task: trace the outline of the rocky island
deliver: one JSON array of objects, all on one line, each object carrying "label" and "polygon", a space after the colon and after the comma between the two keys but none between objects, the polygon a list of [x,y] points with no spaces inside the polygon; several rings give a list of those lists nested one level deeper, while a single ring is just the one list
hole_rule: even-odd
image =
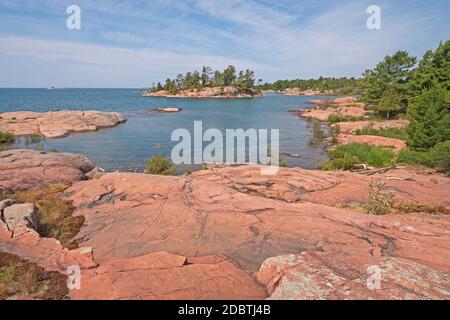
[{"label": "rocky island", "polygon": [[64,111],[45,112],[41,113],[37,112],[22,111],[18,112],[9,112],[0,114],[0,131],[12,134],[16,136],[35,135],[41,136],[47,138],[57,138],[64,137],[73,132],[79,132],[96,131],[102,128],[108,128],[116,126],[121,123],[126,122],[126,117],[120,113],[112,112],[88,111],[76,111],[62,110]]},{"label": "rocky island", "polygon": [[261,92],[255,86],[254,72],[251,70],[237,72],[234,66],[231,65],[222,72],[218,71],[214,71],[209,67],[203,67],[202,72],[195,71],[184,74],[179,74],[176,79],[167,79],[164,86],[160,83],[156,84],[150,90],[142,92],[142,96],[147,97],[185,98],[223,98],[227,99],[240,98],[249,98],[261,96]]}]

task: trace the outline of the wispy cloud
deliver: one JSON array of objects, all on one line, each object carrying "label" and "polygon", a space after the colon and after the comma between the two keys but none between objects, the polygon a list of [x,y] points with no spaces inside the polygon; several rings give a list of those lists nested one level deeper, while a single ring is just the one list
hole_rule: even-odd
[{"label": "wispy cloud", "polygon": [[[182,72],[205,65],[221,68],[231,63],[243,68],[254,68],[257,72],[257,76],[269,81],[281,78],[332,76],[359,76],[364,69],[371,67],[385,55],[399,49],[410,50],[413,54],[420,55],[430,48],[437,46],[438,41],[449,39],[450,3],[445,0],[431,0],[426,3],[418,0],[377,0],[382,10],[382,31],[369,31],[366,27],[366,7],[373,2],[369,1],[283,0],[275,2],[267,0],[150,0],[75,0],[82,9],[82,31],[71,32],[65,28],[66,8],[74,0],[0,0],[0,7],[0,86],[26,85],[31,86],[54,84],[61,86],[145,86]],[[68,71],[73,74],[69,78],[63,74]],[[13,70],[23,70],[20,75]]]}]

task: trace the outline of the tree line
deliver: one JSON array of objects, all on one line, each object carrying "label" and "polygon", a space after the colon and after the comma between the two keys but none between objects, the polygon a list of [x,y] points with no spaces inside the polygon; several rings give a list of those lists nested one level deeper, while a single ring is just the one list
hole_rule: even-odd
[{"label": "tree line", "polygon": [[358,89],[361,84],[361,79],[342,77],[338,78],[332,77],[320,77],[317,79],[305,79],[283,80],[279,80],[272,83],[264,83],[259,86],[262,90],[266,90],[283,91],[289,88],[298,88],[301,90],[315,89],[324,91],[329,90],[338,91],[343,94],[349,94],[358,93]]},{"label": "tree line", "polygon": [[364,90],[361,98],[380,116],[389,119],[393,117],[405,117],[411,121],[411,125],[407,128],[408,136],[408,145],[411,149],[424,152],[429,150],[437,144],[450,140],[450,40],[439,44],[438,49],[427,51],[420,61],[406,51],[399,51],[392,55],[388,55],[373,69],[365,71],[363,81]]},{"label": "tree line", "polygon": [[204,66],[201,72],[198,71],[188,72],[184,74],[180,74],[174,79],[168,78],[164,84],[164,85],[159,82],[153,86],[152,90],[153,92],[165,90],[172,94],[176,94],[182,90],[188,90],[192,91],[196,90],[200,90],[206,87],[221,87],[232,86],[240,89],[241,92],[248,93],[252,93],[255,88],[255,75],[253,70],[248,69],[244,71],[242,70],[238,72],[234,66],[229,65],[224,71],[214,70],[210,67]]}]

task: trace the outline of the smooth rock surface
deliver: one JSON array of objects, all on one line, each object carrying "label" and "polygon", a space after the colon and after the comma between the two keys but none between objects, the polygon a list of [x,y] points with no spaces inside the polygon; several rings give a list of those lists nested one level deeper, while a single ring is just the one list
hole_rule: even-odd
[{"label": "smooth rock surface", "polygon": [[47,138],[58,138],[66,136],[73,132],[97,131],[99,129],[113,127],[121,123],[126,122],[125,116],[119,113],[113,112],[87,111],[73,111],[63,110],[61,111],[40,113],[27,111],[15,112],[9,112],[0,114],[0,131],[13,133],[15,136],[30,135],[38,135]]},{"label": "smooth rock surface", "polygon": [[358,135],[340,134],[337,138],[339,144],[359,143],[368,144],[381,147],[385,147],[392,148],[398,151],[402,149],[406,148],[406,142],[403,140],[378,136],[364,135]]},{"label": "smooth rock surface", "polygon": [[48,153],[32,150],[11,150],[0,152],[0,189],[6,189],[21,190],[34,187],[39,187],[51,184],[62,183],[71,183],[86,179],[86,174],[96,167],[87,157],[81,155],[66,153]]},{"label": "smooth rock surface", "polygon": [[108,262],[95,269],[86,270],[82,271],[82,290],[74,290],[71,294],[71,299],[94,300],[98,299],[117,300],[129,299],[150,300],[240,300],[259,300],[266,297],[266,293],[263,287],[249,274],[241,270],[233,264],[225,260],[214,263],[188,263],[187,258],[163,252],[155,252],[147,255]]},{"label": "smooth rock surface", "polygon": [[346,134],[351,134],[355,133],[358,129],[371,128],[378,130],[378,129],[389,128],[402,128],[406,127],[410,124],[408,120],[387,120],[385,121],[363,121],[345,122],[341,122],[337,124],[333,125],[334,126],[339,125],[341,133]]}]

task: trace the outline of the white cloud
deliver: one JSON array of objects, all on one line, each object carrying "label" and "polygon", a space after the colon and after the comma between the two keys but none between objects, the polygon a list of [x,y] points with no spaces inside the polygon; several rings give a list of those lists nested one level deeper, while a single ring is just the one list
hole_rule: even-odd
[{"label": "white cloud", "polygon": [[[15,86],[14,81],[23,82],[32,79],[25,86],[45,86],[47,82],[60,86],[89,86],[93,79],[109,83],[105,86],[121,87],[127,82],[129,86],[138,87],[149,86],[152,82],[174,76],[179,72],[200,68],[204,65],[208,65],[214,68],[224,68],[231,63],[238,68],[246,68],[250,66],[259,72],[270,71],[271,67],[249,61],[218,56],[204,55],[196,55],[149,49],[129,49],[88,44],[56,41],[40,40],[20,37],[0,36],[0,69],[4,70],[3,75],[0,79],[0,86]],[[32,68],[27,71],[31,61],[33,66],[44,65],[45,69]],[[41,73],[42,81],[36,81],[37,77],[36,72]],[[23,71],[17,74],[17,70]]]}]

